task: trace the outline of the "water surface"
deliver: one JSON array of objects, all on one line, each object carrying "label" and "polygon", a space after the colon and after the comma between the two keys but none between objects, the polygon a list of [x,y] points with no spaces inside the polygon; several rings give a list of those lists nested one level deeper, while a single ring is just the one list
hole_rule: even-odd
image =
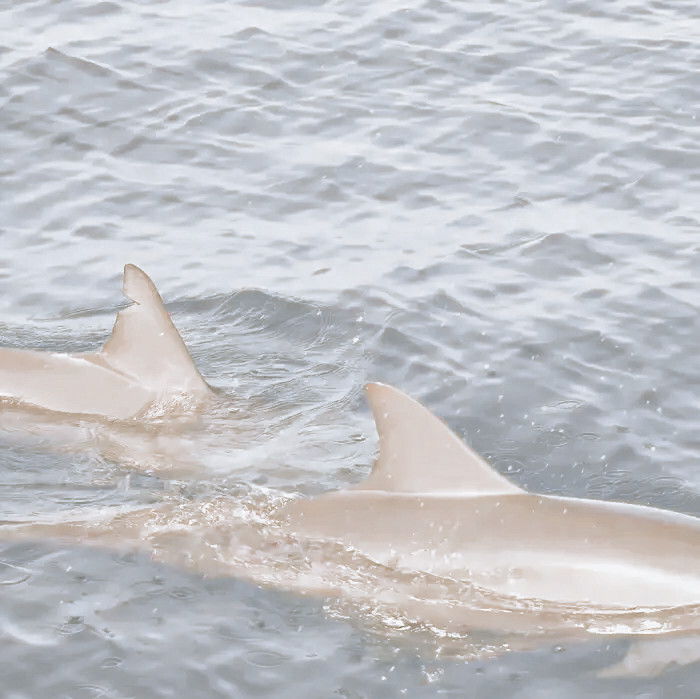
[{"label": "water surface", "polygon": [[[360,390],[367,379],[391,382],[423,401],[518,485],[546,492],[624,500],[700,514],[698,415],[700,411],[698,218],[700,214],[700,11],[682,2],[354,2],[98,2],[15,2],[0,11],[0,343],[70,352],[97,347],[107,338],[120,298],[122,264],[138,263],[154,278],[201,371],[222,397],[214,414],[178,425],[176,454],[158,449],[159,419],[117,434],[89,422],[29,432],[17,420],[0,435],[0,507],[6,516],[81,506],[156,502],[166,497],[203,498],[253,486],[308,495],[358,482],[369,470],[377,439]],[[131,556],[40,543],[1,545],[0,674],[7,697],[204,697],[255,696],[694,697],[699,669],[686,666],[655,680],[604,680],[595,672],[623,656],[627,640],[608,638],[467,662],[443,657],[417,633],[380,635],[363,621],[324,610],[324,602],[230,580],[210,580]]]}]

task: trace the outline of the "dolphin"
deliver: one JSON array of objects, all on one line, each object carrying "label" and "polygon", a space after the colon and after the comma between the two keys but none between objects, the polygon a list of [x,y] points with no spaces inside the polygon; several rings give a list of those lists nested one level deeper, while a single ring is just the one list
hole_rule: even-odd
[{"label": "dolphin", "polygon": [[[376,383],[367,386],[367,395],[379,432],[379,453],[370,475],[358,485],[308,498],[271,495],[217,497],[213,500],[164,503],[150,508],[101,508],[88,512],[78,509],[24,522],[3,521],[0,533],[4,538],[53,538],[86,545],[147,551],[154,559],[208,575],[236,576],[264,584],[336,599],[392,628],[426,627],[452,646],[472,644],[486,633],[482,653],[532,647],[543,643],[615,635],[641,638],[631,649],[629,658],[610,669],[608,676],[658,674],[670,665],[700,661],[700,519],[671,511],[631,504],[529,493],[505,478],[465,444],[440,419],[398,389]],[[655,642],[648,649],[642,641],[649,636]],[[494,645],[494,635],[504,641]]]},{"label": "dolphin", "polygon": [[124,267],[123,294],[134,303],[118,312],[110,338],[100,350],[91,353],[69,354],[0,347],[0,398],[61,413],[84,414],[124,420],[141,414],[154,404],[187,399],[198,402],[211,394],[211,390],[198,371],[182,339],[174,325],[153,282],[143,271],[131,263]]},{"label": "dolphin", "polygon": [[379,433],[380,453],[369,478],[357,486],[291,505],[284,513],[289,527],[300,537],[337,540],[379,562],[401,568],[467,580],[502,595],[565,604],[584,603],[598,609],[661,608],[700,604],[700,518],[640,505],[528,493],[505,478],[465,444],[444,423],[416,401],[391,386],[370,383],[366,391]]}]

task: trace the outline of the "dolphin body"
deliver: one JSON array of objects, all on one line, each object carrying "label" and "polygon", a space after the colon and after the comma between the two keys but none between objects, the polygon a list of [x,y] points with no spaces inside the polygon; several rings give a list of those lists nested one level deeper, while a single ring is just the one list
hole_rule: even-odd
[{"label": "dolphin body", "polygon": [[133,304],[118,312],[111,336],[102,349],[94,353],[66,354],[0,347],[0,397],[62,413],[86,414],[118,419],[128,419],[142,413],[155,403],[180,399],[184,396],[195,400],[202,399],[211,394],[211,390],[196,368],[183,341],[173,323],[153,282],[143,271],[132,263],[124,267],[123,293]]},{"label": "dolphin body", "polygon": [[481,651],[494,653],[493,635],[505,639],[498,652],[602,634],[653,638],[634,644],[624,661],[604,671],[608,676],[658,674],[669,665],[700,661],[700,518],[645,506],[528,493],[499,474],[424,407],[393,387],[371,383],[366,391],[379,431],[380,452],[370,476],[360,485],[310,498],[267,497],[265,503],[231,496],[203,502],[179,502],[138,509],[99,508],[90,512],[79,509],[24,523],[3,523],[0,535],[9,538],[54,538],[95,546],[146,550],[154,559],[209,575],[236,576],[262,584],[344,600],[354,609],[391,619],[390,627],[422,625],[455,645],[472,643],[483,632],[489,637]]},{"label": "dolphin body", "polygon": [[337,540],[383,564],[469,581],[506,597],[539,600],[557,604],[585,604],[598,609],[669,608],[700,603],[700,519],[676,512],[638,505],[528,493],[507,480],[467,446],[444,423],[411,398],[389,386],[371,383],[366,390],[379,432],[380,453],[370,477],[358,486],[293,504],[283,513],[289,526],[299,537]]}]

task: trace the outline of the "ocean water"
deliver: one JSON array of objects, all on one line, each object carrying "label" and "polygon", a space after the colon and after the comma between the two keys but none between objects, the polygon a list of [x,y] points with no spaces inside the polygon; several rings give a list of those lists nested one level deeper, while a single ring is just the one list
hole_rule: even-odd
[{"label": "ocean water", "polygon": [[[86,420],[38,421],[5,409],[0,416],[0,511],[5,518],[82,506],[156,503],[166,498],[199,499],[256,488],[309,495],[359,482],[371,468],[377,437],[361,391],[365,381],[384,380],[419,398],[515,483],[535,491],[621,500],[700,514],[700,365],[700,259],[700,10],[684,2],[353,2],[44,2],[11,2],[0,11],[0,344],[70,352],[104,343],[119,307],[122,266],[133,261],[152,275],[204,376],[220,393],[216,410],[172,423],[163,417],[119,428]],[[621,658],[630,640],[614,636],[470,660],[445,656],[415,630],[385,635],[368,620],[332,612],[325,601],[231,579],[211,579],[152,561],[148,556],[84,549],[65,542],[0,543],[0,694],[3,698],[298,697],[697,697],[698,666],[672,669],[657,679],[603,679],[597,671]]]}]

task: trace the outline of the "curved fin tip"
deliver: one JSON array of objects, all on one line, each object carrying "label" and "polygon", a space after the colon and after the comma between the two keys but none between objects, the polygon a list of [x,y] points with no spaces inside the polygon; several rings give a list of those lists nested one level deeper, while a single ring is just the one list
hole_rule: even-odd
[{"label": "curved fin tip", "polygon": [[125,297],[136,303],[141,304],[154,297],[161,298],[153,282],[147,274],[140,268],[134,264],[128,263],[124,267],[122,291]]}]

